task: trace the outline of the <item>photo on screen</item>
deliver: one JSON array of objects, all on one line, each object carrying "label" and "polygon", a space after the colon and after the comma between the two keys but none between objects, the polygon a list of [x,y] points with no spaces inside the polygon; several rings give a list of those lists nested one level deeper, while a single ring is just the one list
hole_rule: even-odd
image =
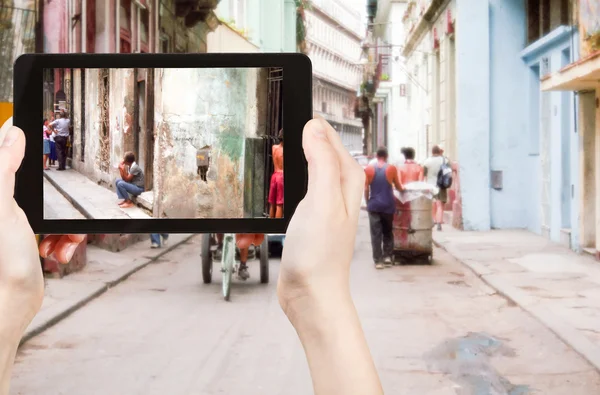
[{"label": "photo on screen", "polygon": [[[45,220],[84,219],[145,219],[149,218],[194,219],[283,218],[283,68],[230,68],[88,69],[45,69],[43,78],[44,216]],[[65,207],[65,197],[72,207]]]}]

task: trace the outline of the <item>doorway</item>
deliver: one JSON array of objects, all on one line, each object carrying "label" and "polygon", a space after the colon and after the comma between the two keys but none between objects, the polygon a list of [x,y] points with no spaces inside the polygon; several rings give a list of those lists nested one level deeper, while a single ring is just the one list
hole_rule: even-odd
[{"label": "doorway", "polygon": [[265,145],[265,157],[267,161],[265,168],[264,188],[265,194],[265,201],[264,214],[267,218],[269,211],[268,196],[271,177],[274,171],[272,152],[272,148],[276,141],[279,132],[283,126],[283,68],[270,68],[268,78],[268,110],[267,117],[268,121],[267,125],[267,142]]},{"label": "doorway", "polygon": [[153,189],[154,138],[154,132],[153,101],[152,88],[153,84],[152,79],[153,73],[153,69],[137,69],[135,73],[134,100],[134,115],[135,129],[133,145],[138,165],[143,169],[145,178],[145,183],[144,190],[149,191]]}]

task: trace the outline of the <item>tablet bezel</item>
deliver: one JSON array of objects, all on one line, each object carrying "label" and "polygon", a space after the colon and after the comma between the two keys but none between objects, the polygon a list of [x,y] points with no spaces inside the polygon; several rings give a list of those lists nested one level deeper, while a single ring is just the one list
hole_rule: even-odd
[{"label": "tablet bezel", "polygon": [[[17,174],[15,193],[15,199],[25,213],[34,232],[38,234],[94,234],[129,233],[284,233],[298,204],[306,194],[307,184],[307,165],[302,146],[302,133],[304,126],[312,117],[312,65],[307,55],[296,53],[256,54],[228,53],[224,54],[27,54],[19,57],[14,64],[14,111],[13,124],[24,131],[27,139],[25,158]],[[268,67],[283,67],[283,127],[285,132],[286,150],[284,160],[284,170],[286,182],[284,192],[284,217],[280,219],[258,218],[162,219],[75,219],[53,220],[43,218],[43,169],[38,159],[43,156],[43,146],[40,135],[43,118],[43,70],[57,68],[83,69],[88,68],[263,68]]]}]

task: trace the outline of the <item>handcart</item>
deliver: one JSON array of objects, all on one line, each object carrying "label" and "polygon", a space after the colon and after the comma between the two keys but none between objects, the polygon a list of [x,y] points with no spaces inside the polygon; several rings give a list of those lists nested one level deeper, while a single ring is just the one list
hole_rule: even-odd
[{"label": "handcart", "polygon": [[[201,253],[202,261],[202,272],[204,284],[212,283],[213,261],[220,261],[221,265],[220,272],[221,270],[223,278],[222,287],[224,299],[229,302],[230,297],[231,285],[234,273],[237,273],[239,265],[238,261],[239,257],[239,250],[235,244],[235,234],[225,234],[224,236],[222,253],[217,256],[217,243],[215,234],[204,234],[202,237],[202,249]],[[256,259],[260,259],[260,283],[265,284],[269,282],[269,259],[268,238],[265,234],[264,240],[260,246],[251,246],[249,253],[248,260]]]},{"label": "handcart", "polygon": [[433,223],[432,206],[433,192],[427,184],[420,182],[416,182],[405,185],[406,191],[402,193],[395,191],[396,211],[393,222],[394,250],[394,264],[431,264],[433,257],[433,244],[432,233]]}]

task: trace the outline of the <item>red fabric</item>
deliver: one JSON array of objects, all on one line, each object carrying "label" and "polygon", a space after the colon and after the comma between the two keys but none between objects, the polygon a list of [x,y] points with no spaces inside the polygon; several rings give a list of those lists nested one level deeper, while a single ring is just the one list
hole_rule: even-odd
[{"label": "red fabric", "polygon": [[245,249],[250,247],[250,245],[259,246],[264,240],[264,234],[236,234],[236,246],[240,249]]},{"label": "red fabric", "polygon": [[282,205],[284,204],[284,179],[283,172],[274,172],[271,178],[269,196],[268,202],[271,204]]}]

